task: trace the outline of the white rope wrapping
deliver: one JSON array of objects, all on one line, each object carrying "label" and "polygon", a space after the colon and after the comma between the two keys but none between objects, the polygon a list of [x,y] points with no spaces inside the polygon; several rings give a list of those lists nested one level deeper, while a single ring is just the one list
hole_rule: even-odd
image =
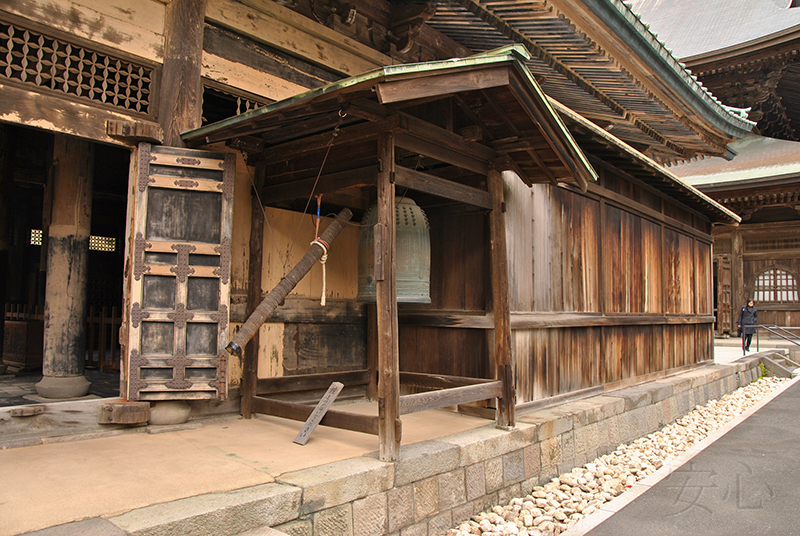
[{"label": "white rope wrapping", "polygon": [[328,251],[327,246],[321,239],[316,239],[310,243],[312,245],[316,244],[322,248],[323,252],[322,256],[320,258],[320,262],[322,266],[322,292],[320,302],[321,307],[326,305],[326,269],[327,253]]}]

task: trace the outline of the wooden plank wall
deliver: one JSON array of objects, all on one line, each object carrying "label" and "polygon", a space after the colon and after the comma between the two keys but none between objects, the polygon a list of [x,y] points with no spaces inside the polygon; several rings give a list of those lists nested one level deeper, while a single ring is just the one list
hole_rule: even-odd
[{"label": "wooden plank wall", "polygon": [[[299,283],[284,302],[259,330],[258,378],[264,378],[320,372],[366,369],[366,305],[356,303],[357,287],[358,227],[350,224],[342,231],[330,249],[327,261],[327,304],[324,308],[319,304],[322,288],[322,268],[318,263]],[[268,294],[304,255],[314,237],[314,216],[278,209],[266,208],[263,250],[262,294]],[[234,301],[231,308],[232,326],[234,330],[246,320],[241,301],[246,296],[248,256],[249,212],[239,209],[240,205],[249,204],[250,170],[240,161],[237,168],[236,201],[232,266],[232,282]],[[231,363],[232,383],[240,379],[241,371],[235,363]],[[324,217],[320,224],[320,232],[327,227],[330,221]]]},{"label": "wooden plank wall", "polygon": [[[594,260],[598,259],[600,212],[600,202],[586,197],[572,195],[568,191],[542,184],[536,184],[530,189],[513,184],[517,179],[506,180],[515,191],[509,197],[531,197],[533,201],[528,204],[515,199],[513,203],[515,209],[521,209],[527,204],[531,211],[528,215],[510,214],[517,211],[509,210],[508,236],[512,237],[509,243],[511,272],[518,286],[512,286],[512,310],[523,311],[569,311],[590,312],[599,310],[600,266]],[[518,246],[532,255],[532,264],[512,250]],[[530,240],[530,246],[522,245],[520,240]],[[533,265],[532,277],[524,275],[529,273]]]},{"label": "wooden plank wall", "polygon": [[536,183],[530,190],[513,176],[507,176],[506,188],[512,316],[512,343],[516,363],[518,404],[598,385],[618,383],[711,359],[712,340],[711,259],[711,240],[704,222],[690,226],[698,216],[692,213],[682,214],[680,207],[671,206],[668,217],[662,208],[670,203],[651,192],[616,177],[605,177],[602,183],[613,195],[604,196],[602,188],[596,188],[586,195],[576,190]]},{"label": "wooden plank wall", "polygon": [[165,2],[158,0],[142,0],[135,2],[128,0],[28,0],[12,2],[3,2],[2,9],[7,12],[72,35],[97,43],[101,45],[156,62],[161,62],[164,51],[164,40]]},{"label": "wooden plank wall", "polygon": [[[424,306],[412,304],[400,304],[400,311],[415,310],[482,313],[490,296],[487,291],[488,271],[488,256],[486,250],[488,228],[485,214],[454,214],[432,210],[427,213],[431,227],[431,304]],[[400,331],[400,369],[405,371],[443,374],[482,378],[493,378],[493,371],[490,365],[487,332],[482,329],[471,329],[423,326],[404,324],[401,316]]]}]

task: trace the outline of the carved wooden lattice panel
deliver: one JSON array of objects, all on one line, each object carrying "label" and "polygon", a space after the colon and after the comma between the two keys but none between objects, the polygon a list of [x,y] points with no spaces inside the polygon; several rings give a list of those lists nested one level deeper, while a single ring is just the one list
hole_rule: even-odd
[{"label": "carved wooden lattice panel", "polygon": [[0,78],[7,78],[30,84],[116,107],[147,114],[151,113],[151,104],[153,77],[153,68],[140,65],[8,23],[0,20]]},{"label": "carved wooden lattice panel", "polygon": [[127,378],[128,398],[132,400],[154,400],[224,398],[226,393],[226,363],[224,347],[228,341],[228,332],[232,218],[235,157],[229,154],[156,146],[144,143],[139,145],[138,174],[136,189],[128,325],[129,364]]}]

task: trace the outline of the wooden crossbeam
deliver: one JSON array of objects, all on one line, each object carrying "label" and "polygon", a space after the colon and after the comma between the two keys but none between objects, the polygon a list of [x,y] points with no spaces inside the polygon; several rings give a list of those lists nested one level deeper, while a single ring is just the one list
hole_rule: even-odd
[{"label": "wooden crossbeam", "polygon": [[432,390],[483,384],[490,383],[497,380],[447,375],[409,372],[400,372],[400,381],[401,385],[411,385]]},{"label": "wooden crossbeam", "polygon": [[409,395],[400,396],[400,415],[455,405],[501,397],[503,393],[503,386],[501,381],[492,381],[487,383],[444,389]]},{"label": "wooden crossbeam", "polygon": [[369,381],[369,370],[360,370],[358,371],[310,374],[258,379],[256,395],[266,395],[280,393],[325,389],[333,382],[339,382],[349,387],[354,386],[366,385]]},{"label": "wooden crossbeam", "polygon": [[492,209],[492,198],[489,192],[435,176],[400,166],[396,166],[395,175],[395,185],[410,188],[418,191],[488,209]]},{"label": "wooden crossbeam", "polygon": [[378,166],[368,166],[362,168],[323,175],[319,179],[315,177],[267,186],[262,189],[261,197],[267,204],[271,204],[293,199],[307,198],[312,194],[325,194],[347,189],[370,185],[374,185]]},{"label": "wooden crossbeam", "polygon": [[[257,413],[300,421],[305,421],[314,410],[314,406],[278,400],[257,396],[252,398],[253,411]],[[345,429],[374,435],[378,435],[378,417],[345,412],[340,410],[328,410],[326,414],[322,419],[319,424],[336,428]]]}]

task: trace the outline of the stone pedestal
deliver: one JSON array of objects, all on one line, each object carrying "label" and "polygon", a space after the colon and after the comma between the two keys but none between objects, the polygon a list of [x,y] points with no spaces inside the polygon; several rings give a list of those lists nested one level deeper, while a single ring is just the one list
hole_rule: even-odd
[{"label": "stone pedestal", "polygon": [[182,424],[188,421],[191,411],[191,407],[184,401],[161,401],[153,403],[150,412],[149,424],[154,425],[169,425]]},{"label": "stone pedestal", "polygon": [[82,375],[57,377],[51,376],[44,376],[42,380],[35,385],[38,394],[44,398],[58,399],[79,398],[88,394],[91,383]]}]

